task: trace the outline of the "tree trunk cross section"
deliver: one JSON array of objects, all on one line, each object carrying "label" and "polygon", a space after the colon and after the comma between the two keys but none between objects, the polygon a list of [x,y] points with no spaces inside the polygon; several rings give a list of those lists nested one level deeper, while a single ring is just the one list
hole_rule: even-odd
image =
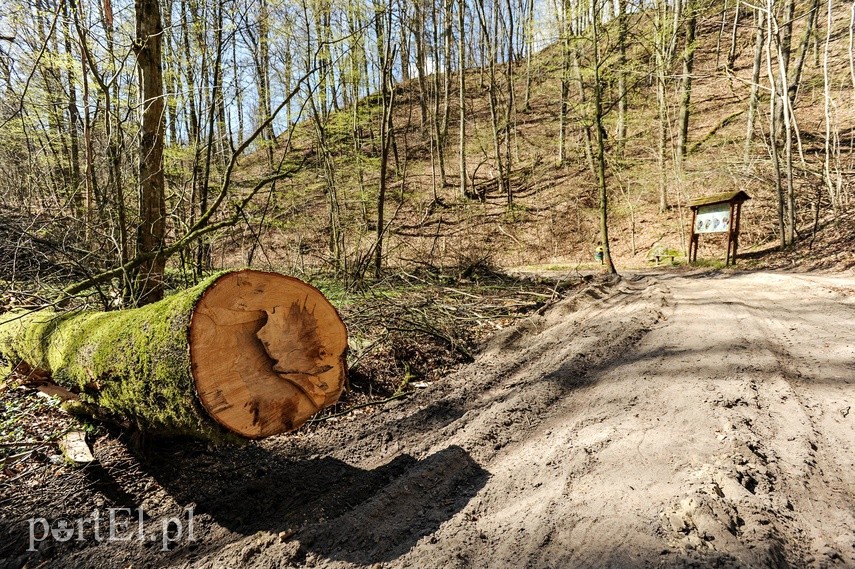
[{"label": "tree trunk cross section", "polygon": [[259,438],[295,429],[320,410],[336,401],[344,387],[345,367],[344,355],[347,345],[346,330],[336,311],[317,289],[291,277],[250,271],[229,274],[219,280],[202,295],[194,310],[190,326],[190,354],[197,393],[202,404],[211,416],[229,430],[251,438]]}]

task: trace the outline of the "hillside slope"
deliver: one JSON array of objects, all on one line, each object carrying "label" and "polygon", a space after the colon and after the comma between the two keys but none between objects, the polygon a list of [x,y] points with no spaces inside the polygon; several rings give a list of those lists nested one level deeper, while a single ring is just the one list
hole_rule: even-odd
[{"label": "hillside slope", "polygon": [[[550,263],[574,266],[590,263],[598,239],[596,186],[583,147],[584,108],[572,86],[568,163],[557,165],[561,61],[558,45],[538,53],[528,70],[524,61],[516,64],[515,91],[518,105],[512,139],[514,207],[509,208],[499,188],[492,150],[487,88],[483,70],[467,70],[467,172],[484,201],[459,196],[456,141],[458,133],[456,96],[449,103],[451,121],[445,155],[447,186],[439,179],[436,164],[431,162],[428,128],[420,126],[417,80],[397,86],[393,171],[388,179],[386,261],[389,266],[428,265],[439,268],[485,261],[502,266]],[[652,247],[685,251],[690,214],[684,204],[700,195],[743,188],[754,198],[744,208],[742,251],[774,242],[776,234],[774,182],[767,140],[769,124],[768,75],[762,70],[758,122],[749,161],[744,160],[746,121],[754,45],[754,17],[743,8],[738,21],[732,22],[733,12],[720,3],[711,3],[700,15],[696,50],[688,149],[683,174],[677,175],[672,157],[665,171],[670,210],[658,213],[658,172],[656,158],[656,97],[649,41],[652,14],[636,14],[629,53],[636,82],[628,97],[628,141],[621,157],[615,152],[615,109],[605,117],[608,132],[607,165],[613,247],[618,268],[644,265]],[[258,242],[262,253],[253,260],[293,272],[330,268],[330,199],[318,147],[309,126],[298,128],[292,141],[292,156],[308,158],[304,170],[280,185],[250,229],[240,232],[219,253],[224,264],[245,263],[245,249]],[[327,165],[334,171],[340,229],[351,269],[369,255],[376,229],[378,97],[363,99],[355,113],[348,108],[330,117],[328,124],[333,152]],[[800,227],[811,227],[818,203],[824,218],[829,212],[822,176],[825,135],[822,70],[825,30],[822,18],[808,44],[807,61],[796,104],[801,155],[796,158],[796,193]],[[835,117],[843,148],[839,168],[844,189],[852,187],[853,158],[850,141],[855,118],[848,62],[847,8],[841,3],[834,14],[829,49]],[[678,98],[676,78],[669,85],[670,147],[673,153]],[[723,257],[724,244],[719,237],[702,241],[701,257]],[[725,69],[731,26],[735,24],[734,67]],[[351,115],[359,117],[360,150],[353,151]],[[533,78],[529,109],[522,109],[528,74]],[[243,178],[251,180],[258,158],[244,163]],[[802,40],[804,19],[797,20],[793,33],[797,42]],[[612,77],[607,94],[615,97]]]}]

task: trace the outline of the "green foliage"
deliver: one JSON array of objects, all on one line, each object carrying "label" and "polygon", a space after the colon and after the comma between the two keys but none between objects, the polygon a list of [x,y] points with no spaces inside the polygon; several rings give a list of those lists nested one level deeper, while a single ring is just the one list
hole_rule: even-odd
[{"label": "green foliage", "polygon": [[65,421],[58,422],[46,419],[47,416],[56,415],[59,402],[57,398],[36,396],[25,388],[13,388],[2,391],[0,399],[0,441],[4,446],[0,448],[0,469],[26,458],[28,446],[16,446],[17,443],[31,443],[37,440],[51,440],[57,438],[66,430]]},{"label": "green foliage", "polygon": [[725,260],[720,258],[715,259],[699,259],[691,265],[698,267],[714,269],[719,270],[726,268]]},{"label": "green foliage", "polygon": [[42,409],[56,406],[55,400],[46,398],[4,398],[0,402],[0,442],[7,443],[26,439],[24,426],[27,416],[36,414]]}]

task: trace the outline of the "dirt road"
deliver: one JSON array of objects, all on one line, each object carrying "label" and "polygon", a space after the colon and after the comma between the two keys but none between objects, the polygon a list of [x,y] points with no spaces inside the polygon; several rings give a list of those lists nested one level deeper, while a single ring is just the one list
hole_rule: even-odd
[{"label": "dirt road", "polygon": [[388,408],[241,450],[241,466],[232,474],[200,480],[198,457],[173,459],[150,474],[159,491],[147,493],[148,512],[168,504],[195,507],[197,541],[163,555],[139,545],[106,543],[66,556],[62,563],[187,565],[195,567],[367,566],[412,567],[855,567],[855,277],[752,273],[696,276],[650,275],[591,285],[521,325],[499,334],[474,364]]}]

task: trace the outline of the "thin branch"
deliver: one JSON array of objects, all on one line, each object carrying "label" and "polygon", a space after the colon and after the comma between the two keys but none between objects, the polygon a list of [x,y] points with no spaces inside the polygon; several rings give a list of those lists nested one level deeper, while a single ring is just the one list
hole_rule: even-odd
[{"label": "thin branch", "polygon": [[[62,2],[58,2],[49,30],[38,54],[31,70],[25,82],[23,90],[18,100],[18,106],[16,110],[10,114],[8,118],[0,124],[0,129],[2,129],[14,119],[18,113],[22,112],[24,107],[24,99],[41,60],[48,48],[48,39],[53,36],[62,6]],[[4,37],[7,41],[12,41],[14,37],[10,38]]]},{"label": "thin branch", "polygon": [[[215,223],[209,223],[225,199],[231,186],[231,177],[238,158],[274,119],[278,114],[302,88],[303,83],[316,69],[312,69],[300,78],[297,85],[277,107],[233,153],[228,166],[219,192],[214,202],[195,224],[188,228],[185,234],[171,245],[160,250],[138,255],[121,266],[105,271],[63,289],[59,302],[99,284],[107,282],[139,267],[154,258],[167,259],[205,235],[223,228],[235,225],[241,218],[243,211],[261,189],[273,182],[290,177],[301,169],[307,160],[305,156],[297,167],[284,172],[277,172],[257,182],[250,192],[236,205],[233,214],[227,218]],[[293,127],[289,132],[288,142],[285,148],[290,148],[290,139],[293,134]]]}]

